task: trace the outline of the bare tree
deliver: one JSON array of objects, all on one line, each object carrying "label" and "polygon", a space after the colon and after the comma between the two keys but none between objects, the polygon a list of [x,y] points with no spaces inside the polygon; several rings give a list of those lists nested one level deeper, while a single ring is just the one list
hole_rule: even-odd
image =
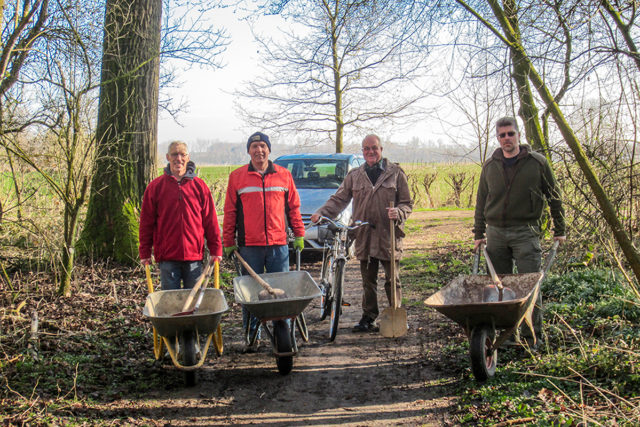
[{"label": "bare tree", "polygon": [[[40,12],[41,26],[39,32],[48,34],[45,38],[32,37],[25,50],[21,66],[16,68],[20,61],[15,56],[11,69],[15,78],[4,80],[2,119],[4,126],[0,135],[0,143],[4,147],[13,175],[13,183],[16,197],[17,221],[11,223],[11,231],[27,228],[45,240],[53,257],[52,263],[61,295],[70,295],[76,241],[81,221],[81,215],[93,166],[94,109],[92,105],[97,89],[94,73],[97,63],[95,53],[99,44],[97,28],[92,17],[95,10],[75,2],[48,4],[44,1],[40,6],[49,8]],[[22,200],[23,187],[34,185],[18,179],[16,172],[25,167],[36,172],[43,184],[39,192],[27,192]],[[48,237],[49,230],[60,230],[52,224],[59,213],[62,231],[58,236]],[[22,203],[31,203],[29,213],[23,216]],[[30,108],[23,104],[26,94],[30,95]],[[6,52],[5,57],[10,58],[14,53]],[[19,25],[10,23],[15,31]],[[9,49],[12,43],[7,43],[4,48]],[[41,193],[47,201],[41,200]],[[32,173],[30,181],[35,180]]]},{"label": "bare tree", "polygon": [[400,122],[421,113],[413,106],[425,96],[420,83],[425,68],[423,51],[417,43],[425,22],[426,7],[411,1],[314,0],[310,1],[269,2],[272,10],[276,10],[292,25],[290,29],[282,30],[278,38],[255,35],[260,47],[262,71],[257,79],[247,83],[245,89],[236,93],[240,96],[239,109],[246,121],[253,126],[315,139],[324,138],[334,141],[337,152],[343,152],[345,127],[372,129],[381,123]]},{"label": "bare tree", "polygon": [[[520,19],[526,12],[536,11],[536,17],[540,15],[540,8],[549,5],[537,3],[524,6],[520,3],[516,9],[513,0],[505,0],[502,5],[497,0],[487,0],[490,11],[477,9],[464,0],[457,0],[457,3],[482,24],[499,40],[508,48],[513,60],[521,69],[536,90],[538,96],[554,120],[563,139],[572,152],[599,207],[616,240],[635,275],[636,280],[640,280],[640,254],[634,246],[631,237],[626,231],[610,198],[602,182],[569,121],[550,86],[551,82],[559,80],[551,78],[551,72],[559,66],[566,74],[569,69],[574,70],[577,77],[583,77],[595,71],[602,61],[620,62],[616,55],[610,56],[614,49],[593,50],[585,41],[585,50],[579,54],[584,56],[585,60],[577,60],[575,54],[569,54],[571,68],[567,68],[567,54],[561,47],[566,47],[565,40],[548,38],[548,34],[542,32],[532,37],[523,37],[514,21]],[[566,2],[564,7],[576,7],[581,2]],[[566,25],[576,31],[585,28],[576,22],[576,26]],[[559,52],[564,52],[562,61],[557,61]],[[560,50],[552,51],[549,46],[560,46]],[[593,6],[592,2],[587,2],[585,9]],[[559,81],[563,81],[567,76],[563,75]],[[593,30],[593,23],[590,22],[590,29]],[[553,28],[546,24],[546,29]],[[555,59],[554,65],[550,62]],[[563,17],[569,16],[563,13]]]}]

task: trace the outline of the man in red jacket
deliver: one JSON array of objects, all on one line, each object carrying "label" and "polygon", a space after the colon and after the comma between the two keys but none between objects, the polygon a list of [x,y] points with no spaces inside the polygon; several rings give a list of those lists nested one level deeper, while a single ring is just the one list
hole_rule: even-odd
[{"label": "man in red jacket", "polygon": [[[300,212],[300,199],[291,174],[288,170],[275,164],[269,160],[271,145],[268,136],[260,132],[256,132],[248,138],[247,149],[251,159],[250,163],[235,170],[229,176],[224,210],[223,231],[224,254],[229,255],[236,249],[256,273],[289,271],[289,263],[287,225],[291,228],[295,236],[293,248],[302,250],[304,243],[304,227]],[[243,330],[247,330],[247,326],[250,322],[252,335],[257,333],[259,338],[258,321],[243,306]],[[256,348],[247,348],[248,352]]]},{"label": "man in red jacket", "polygon": [[154,257],[160,268],[162,290],[179,289],[182,280],[184,288],[192,288],[201,274],[205,240],[210,253],[210,263],[222,260],[222,249],[219,226],[214,204],[210,190],[204,181],[195,175],[195,164],[189,160],[189,155],[186,143],[174,140],[169,146],[166,156],[168,163],[163,175],[153,180],[146,188],[141,211],[139,233],[139,254],[142,264],[151,264],[152,247]]}]

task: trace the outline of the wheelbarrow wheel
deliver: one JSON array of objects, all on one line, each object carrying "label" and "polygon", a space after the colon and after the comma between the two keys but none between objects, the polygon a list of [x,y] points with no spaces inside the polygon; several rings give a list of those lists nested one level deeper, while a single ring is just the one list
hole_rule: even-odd
[{"label": "wheelbarrow wheel", "polygon": [[322,289],[320,305],[320,321],[325,320],[329,314],[331,310],[331,288],[329,280],[330,258],[329,256],[326,256],[323,261],[321,272],[321,276],[320,285]]},{"label": "wheelbarrow wheel", "polygon": [[[276,350],[280,353],[289,353],[293,351],[290,334],[289,324],[284,320],[276,320],[273,327]],[[287,356],[276,356],[276,361],[279,373],[282,375],[286,375],[291,372],[293,365],[293,355]]]},{"label": "wheelbarrow wheel", "polygon": [[495,335],[494,329],[488,325],[485,324],[476,326],[471,332],[470,343],[470,355],[472,371],[477,381],[483,382],[495,374],[497,363],[497,349],[492,348]]},{"label": "wheelbarrow wheel", "polygon": [[[196,335],[194,331],[184,331],[183,334],[183,346],[182,350],[183,360],[183,366],[193,366],[197,364],[196,345],[195,341],[196,339]],[[195,386],[196,382],[196,374],[195,370],[189,370],[185,372],[185,383],[187,387]]]},{"label": "wheelbarrow wheel", "polygon": [[329,337],[330,341],[334,341],[339,327],[339,320],[342,309],[342,298],[344,275],[345,259],[340,259],[336,261],[336,265],[334,277],[334,281],[332,285],[331,306],[331,320]]}]

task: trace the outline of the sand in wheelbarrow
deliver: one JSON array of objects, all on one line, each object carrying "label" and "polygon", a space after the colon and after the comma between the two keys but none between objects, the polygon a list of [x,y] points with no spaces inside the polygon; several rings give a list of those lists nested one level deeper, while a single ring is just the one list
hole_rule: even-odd
[{"label": "sand in wheelbarrow", "polygon": [[287,294],[286,293],[283,289],[275,288],[271,288],[272,293],[266,289],[264,289],[258,293],[258,298],[260,301],[274,299],[284,299],[288,298]]}]

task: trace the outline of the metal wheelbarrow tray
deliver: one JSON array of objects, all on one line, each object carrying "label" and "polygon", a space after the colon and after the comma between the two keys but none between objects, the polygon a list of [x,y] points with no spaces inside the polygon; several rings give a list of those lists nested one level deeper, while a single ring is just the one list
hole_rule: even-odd
[{"label": "metal wheelbarrow tray", "polygon": [[[258,275],[272,287],[284,290],[287,297],[280,299],[259,300],[259,294],[264,288],[249,275],[240,276],[233,278],[235,301],[243,306],[262,323],[263,329],[270,338],[279,371],[284,375],[291,371],[293,364],[292,356],[296,354],[298,350],[295,337],[295,329],[292,323],[304,310],[311,300],[321,295],[321,291],[307,271],[289,271],[291,272],[268,273]],[[271,331],[266,323],[273,320],[273,327]],[[291,319],[291,326],[286,320]]]},{"label": "metal wheelbarrow tray", "polygon": [[[483,381],[494,374],[497,363],[497,350],[517,329],[524,320],[535,338],[532,315],[544,275],[544,271],[535,273],[517,274],[500,276],[504,286],[512,289],[516,295],[516,299],[501,301],[483,302],[483,287],[494,284],[490,276],[470,275],[461,275],[424,301],[426,305],[435,309],[461,326],[470,340],[470,351],[472,370],[477,380]],[[496,330],[502,331],[496,338]]]},{"label": "metal wheelbarrow tray", "polygon": [[[210,342],[220,322],[222,314],[229,309],[223,293],[220,289],[205,289],[205,294],[198,311],[193,314],[181,316],[173,316],[174,314],[182,311],[185,302],[191,290],[187,289],[159,291],[151,293],[147,297],[143,311],[143,315],[151,321],[154,327],[167,346],[170,355],[175,366],[186,370],[195,369],[201,366],[205,359]],[[207,336],[206,346],[201,353],[201,360],[196,365],[185,365],[179,363],[176,350],[178,338],[186,332],[195,332],[196,336]],[[150,315],[149,305],[153,305],[155,316]]]},{"label": "metal wheelbarrow tray", "polygon": [[504,286],[513,289],[516,295],[516,299],[497,302],[483,302],[483,288],[493,284],[491,276],[469,275],[461,275],[423,302],[427,305],[435,309],[463,327],[468,336],[473,327],[482,323],[492,323],[496,329],[516,329],[521,322],[532,320],[524,318],[529,308],[532,313],[533,303],[536,299],[543,276],[542,272],[500,276]]}]

